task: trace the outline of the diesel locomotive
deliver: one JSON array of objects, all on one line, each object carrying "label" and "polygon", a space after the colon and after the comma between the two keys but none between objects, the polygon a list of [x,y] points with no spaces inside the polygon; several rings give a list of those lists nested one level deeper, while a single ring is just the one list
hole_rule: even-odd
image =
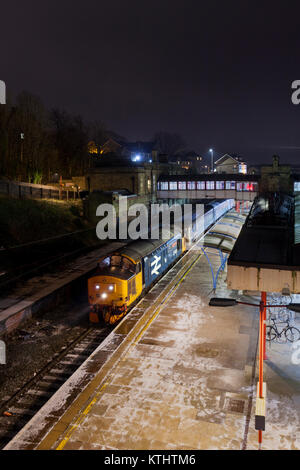
[{"label": "diesel locomotive", "polygon": [[141,240],[131,243],[118,252],[106,257],[99,262],[95,276],[89,279],[88,284],[89,302],[91,306],[90,319],[91,323],[98,323],[103,318],[106,324],[113,325],[126,315],[127,311],[137,300],[142,295],[143,291],[148,289],[153,283],[165,273],[168,269],[186,250],[185,240],[181,235],[177,235],[167,242],[146,240],[148,241]]},{"label": "diesel locomotive", "polygon": [[[178,234],[167,241],[157,240],[140,240],[131,243],[119,251],[105,257],[99,261],[95,275],[88,280],[88,297],[91,308],[90,313],[90,322],[97,323],[103,319],[106,324],[113,325],[125,316],[128,311],[149,287],[153,285],[185,252],[195,239],[195,227],[193,227],[193,237],[189,233],[184,236]],[[206,205],[206,209],[201,230],[205,231],[234,206],[234,200],[225,200],[223,201],[214,201]],[[196,233],[196,238],[201,237],[202,233]],[[194,219],[193,225],[197,224]]]}]

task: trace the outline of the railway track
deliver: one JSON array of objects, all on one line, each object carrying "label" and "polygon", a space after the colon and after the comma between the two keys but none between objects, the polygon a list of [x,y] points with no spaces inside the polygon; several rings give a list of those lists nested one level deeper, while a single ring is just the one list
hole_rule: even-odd
[{"label": "railway track", "polygon": [[97,329],[93,328],[89,328],[63,347],[61,351],[54,356],[35,376],[26,383],[14,394],[3,402],[0,406],[0,450],[26,425],[26,424],[50,398],[73,374],[88,357],[92,354],[108,335],[111,331],[111,328],[103,326]]}]

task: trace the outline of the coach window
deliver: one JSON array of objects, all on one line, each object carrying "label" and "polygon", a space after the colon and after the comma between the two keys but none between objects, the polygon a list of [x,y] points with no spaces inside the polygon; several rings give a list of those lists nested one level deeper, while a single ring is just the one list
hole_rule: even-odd
[{"label": "coach window", "polygon": [[160,189],[163,191],[168,191],[169,187],[168,182],[161,182],[160,185]]},{"label": "coach window", "polygon": [[225,186],[225,182],[219,181],[217,182],[216,183],[216,189],[219,190],[224,190]]},{"label": "coach window", "polygon": [[206,189],[209,190],[213,190],[215,189],[215,185],[213,181],[208,181],[206,184]]},{"label": "coach window", "polygon": [[244,184],[242,183],[237,183],[237,191],[240,192],[244,191]]},{"label": "coach window", "polygon": [[177,191],[177,182],[171,182],[170,181],[169,186],[170,191]]}]

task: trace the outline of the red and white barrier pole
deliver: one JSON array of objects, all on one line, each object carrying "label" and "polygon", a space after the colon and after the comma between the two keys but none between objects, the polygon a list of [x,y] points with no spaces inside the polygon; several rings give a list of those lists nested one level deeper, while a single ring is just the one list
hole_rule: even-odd
[{"label": "red and white barrier pole", "polygon": [[265,430],[266,410],[266,384],[264,384],[264,363],[266,351],[266,301],[267,297],[266,293],[261,293],[260,314],[260,324],[259,347],[259,381],[257,393],[256,414],[255,420],[256,424],[256,428],[259,432],[259,449],[262,450],[263,434]]}]

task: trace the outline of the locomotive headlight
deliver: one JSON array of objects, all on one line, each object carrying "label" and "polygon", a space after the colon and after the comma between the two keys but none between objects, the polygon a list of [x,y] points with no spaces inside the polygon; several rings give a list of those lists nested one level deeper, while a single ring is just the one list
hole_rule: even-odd
[{"label": "locomotive headlight", "polygon": [[95,289],[99,291],[100,289],[100,285],[96,285],[95,288]]},{"label": "locomotive headlight", "polygon": [[107,298],[107,294],[105,293],[103,293],[101,297],[103,300]]},{"label": "locomotive headlight", "polygon": [[108,289],[110,292],[114,291],[114,286],[112,285],[111,284],[108,288]]}]

